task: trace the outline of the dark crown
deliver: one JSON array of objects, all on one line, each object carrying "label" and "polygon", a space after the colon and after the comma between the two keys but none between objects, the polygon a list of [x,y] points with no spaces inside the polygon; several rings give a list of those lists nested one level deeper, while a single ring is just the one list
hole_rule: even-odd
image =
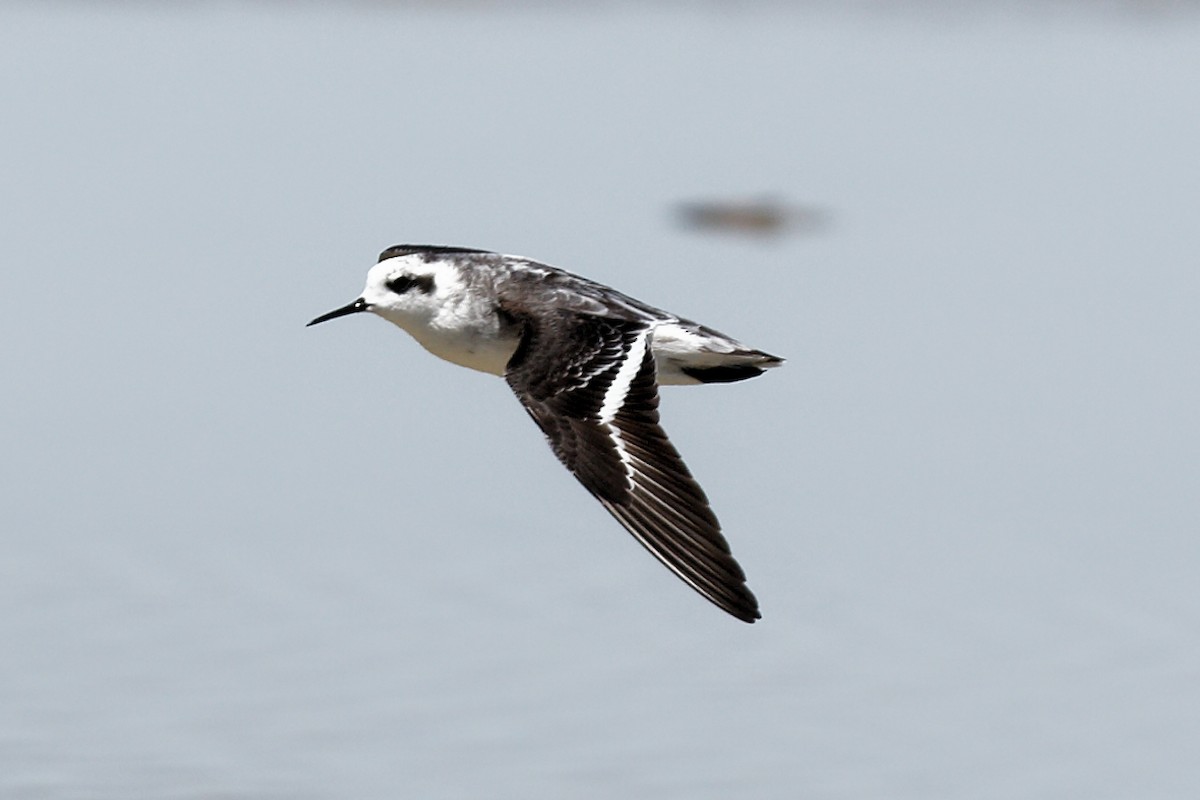
[{"label": "dark crown", "polygon": [[399,256],[422,254],[439,255],[461,253],[473,253],[486,254],[492,252],[485,250],[452,246],[407,244],[401,244],[389,247],[380,254],[379,261]]}]

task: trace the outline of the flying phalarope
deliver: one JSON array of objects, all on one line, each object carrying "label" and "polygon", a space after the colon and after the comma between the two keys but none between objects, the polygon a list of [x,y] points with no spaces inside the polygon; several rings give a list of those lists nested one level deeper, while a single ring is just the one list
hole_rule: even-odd
[{"label": "flying phalarope", "polygon": [[611,288],[557,268],[523,258],[468,248],[399,244],[384,250],[368,274],[363,295],[347,305],[313,319],[309,326],[350,314],[370,311],[405,330],[430,352],[450,362],[504,377],[563,464],[646,549],[704,597],[740,620],[752,622],[760,617],[757,601],[746,585],[744,572],[732,555],[704,493],[659,425],[658,385],[741,381],[784,363],[781,358],[745,346],[722,333],[638,301]]}]

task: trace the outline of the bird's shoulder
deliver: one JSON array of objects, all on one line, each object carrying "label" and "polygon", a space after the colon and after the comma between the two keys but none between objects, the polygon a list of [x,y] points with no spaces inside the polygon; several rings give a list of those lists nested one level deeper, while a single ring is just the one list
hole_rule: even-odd
[{"label": "bird's shoulder", "polygon": [[647,304],[605,285],[554,266],[512,257],[504,257],[504,261],[497,264],[493,275],[494,291],[501,311],[519,318],[534,321],[560,319],[565,316],[586,316],[643,324],[677,319],[673,315]]}]

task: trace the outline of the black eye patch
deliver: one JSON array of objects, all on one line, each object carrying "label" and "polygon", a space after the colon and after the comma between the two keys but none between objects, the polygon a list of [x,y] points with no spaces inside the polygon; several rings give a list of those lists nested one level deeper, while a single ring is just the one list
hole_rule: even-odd
[{"label": "black eye patch", "polygon": [[413,276],[402,274],[390,279],[386,283],[387,288],[397,294],[403,294],[411,289],[415,288],[423,293],[428,294],[432,293],[435,287],[435,281],[433,275],[425,275]]}]

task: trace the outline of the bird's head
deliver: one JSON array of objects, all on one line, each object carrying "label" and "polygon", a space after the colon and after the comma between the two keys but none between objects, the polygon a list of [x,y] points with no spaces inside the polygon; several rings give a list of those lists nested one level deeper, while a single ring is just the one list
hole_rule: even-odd
[{"label": "bird's head", "polygon": [[439,283],[444,286],[452,276],[446,273],[447,265],[429,260],[416,252],[384,258],[369,270],[365,288],[359,297],[349,304],[317,317],[308,323],[309,326],[351,314],[369,311],[406,329],[415,324],[425,324],[435,315],[441,304],[438,294]]}]

